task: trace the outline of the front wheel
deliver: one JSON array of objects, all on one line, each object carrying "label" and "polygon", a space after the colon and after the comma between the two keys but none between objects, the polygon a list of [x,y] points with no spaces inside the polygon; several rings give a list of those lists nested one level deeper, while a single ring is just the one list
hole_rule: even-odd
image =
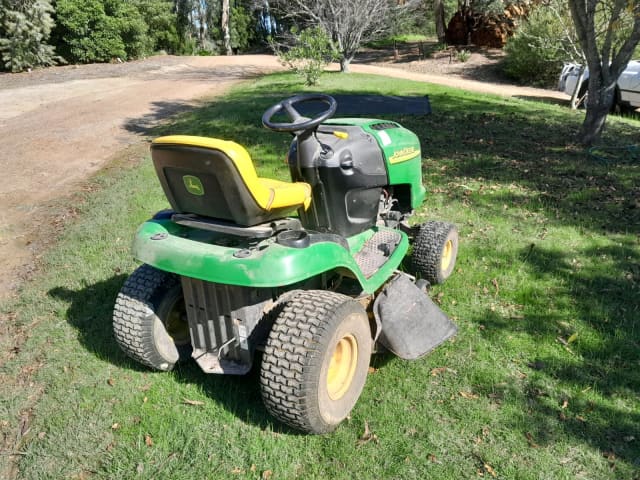
[{"label": "front wheel", "polygon": [[113,328],[115,339],[126,355],[143,364],[154,369],[166,371],[171,370],[178,361],[189,358],[191,354],[191,345],[184,300],[179,276],[156,269],[148,265],[141,265],[126,281],[117,297],[113,314]]},{"label": "front wheel", "polygon": [[359,303],[344,295],[326,291],[301,291],[289,298],[281,305],[268,339],[263,356],[260,376],[261,390],[266,408],[272,415],[292,427],[315,434],[327,433],[335,429],[349,414],[360,396],[366,380],[372,348],[372,340],[367,314]]},{"label": "front wheel", "polygon": [[429,221],[419,226],[414,240],[411,261],[413,271],[432,284],[442,283],[450,276],[454,269],[456,261],[458,248],[458,233],[454,224],[436,221]]}]

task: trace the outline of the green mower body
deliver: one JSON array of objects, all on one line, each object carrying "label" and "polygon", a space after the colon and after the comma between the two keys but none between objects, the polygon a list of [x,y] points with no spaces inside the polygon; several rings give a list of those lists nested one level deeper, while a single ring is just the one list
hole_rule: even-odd
[{"label": "green mower body", "polygon": [[[162,137],[151,144],[154,166],[171,207],[144,223],[135,234],[132,254],[144,264],[127,280],[116,301],[114,324],[115,337],[127,355],[155,369],[170,370],[178,361],[193,358],[207,373],[244,374],[252,368],[256,350],[262,350],[261,387],[266,408],[283,422],[308,432],[323,433],[332,430],[348,415],[363,387],[371,351],[381,347],[407,359],[420,357],[454,334],[457,329],[427,295],[425,287],[451,275],[457,251],[457,234],[454,225],[437,222],[409,227],[408,219],[424,200],[420,144],[416,135],[393,121],[369,119],[329,119],[335,110],[335,100],[325,95],[307,95],[286,100],[267,111],[262,122],[270,129],[295,133],[287,157],[292,183],[258,178],[247,152],[236,143],[200,137]],[[299,114],[294,105],[312,100],[330,105],[326,112],[310,119]],[[274,114],[287,113],[290,123],[273,123]],[[404,261],[412,244],[414,253],[408,264]]]},{"label": "green mower body", "polygon": [[[393,212],[397,220],[422,204],[426,192],[422,184],[420,144],[415,134],[393,122],[369,119],[341,119],[329,121],[319,127],[317,134],[325,145],[331,144],[335,164],[313,168],[313,173],[299,174],[296,168],[297,141],[293,142],[290,152],[290,166],[294,179],[303,180],[319,171],[324,180],[313,185],[315,195],[309,212],[302,210],[298,215],[308,221],[302,223],[314,231],[339,235],[346,240],[348,248],[336,241],[313,242],[304,248],[293,248],[280,243],[275,235],[258,241],[254,238],[237,238],[230,247],[226,233],[203,230],[200,226],[188,227],[171,221],[172,212],[162,212],[141,226],[136,235],[133,246],[134,257],[144,263],[165,271],[206,281],[249,287],[282,287],[298,283],[326,272],[337,270],[358,280],[364,292],[372,293],[382,285],[400,265],[409,247],[407,233],[394,229],[389,229],[399,236],[399,242],[383,266],[371,275],[365,275],[358,264],[356,255],[375,233],[384,231],[387,227],[377,226],[380,200],[384,190],[398,192]],[[354,136],[362,144],[353,152]],[[357,155],[365,149],[370,150],[369,155]]]}]

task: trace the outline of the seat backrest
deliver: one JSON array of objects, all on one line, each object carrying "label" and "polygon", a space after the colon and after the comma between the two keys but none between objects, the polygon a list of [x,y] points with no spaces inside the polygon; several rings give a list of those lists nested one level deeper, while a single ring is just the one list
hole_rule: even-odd
[{"label": "seat backrest", "polygon": [[180,136],[168,136],[154,140],[151,147],[152,157],[155,169],[166,196],[173,210],[178,213],[188,213],[236,223],[245,226],[251,226],[282,216],[280,211],[267,211],[259,206],[246,184],[257,180],[257,175],[246,150],[236,143],[202,137]]}]

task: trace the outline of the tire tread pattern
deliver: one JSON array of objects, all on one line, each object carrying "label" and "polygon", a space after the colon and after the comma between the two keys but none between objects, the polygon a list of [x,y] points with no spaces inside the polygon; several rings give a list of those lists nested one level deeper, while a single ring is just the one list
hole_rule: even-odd
[{"label": "tire tread pattern", "polygon": [[170,370],[174,368],[151,347],[154,343],[153,336],[154,297],[174,286],[179,280],[177,276],[156,269],[148,265],[142,265],[128,278],[117,296],[113,313],[113,330],[116,341],[127,356],[142,364],[157,370]]},{"label": "tire tread pattern", "polygon": [[316,385],[306,384],[305,372],[311,365],[319,368],[322,361],[322,353],[318,347],[316,339],[330,328],[329,324],[332,313],[341,304],[352,299],[342,294],[326,291],[306,291],[300,292],[286,300],[280,313],[275,320],[264,353],[260,375],[260,381],[263,400],[267,409],[274,417],[299,430],[316,433],[326,433],[336,427],[328,427],[323,431],[319,431],[313,420],[315,413],[307,400],[310,391],[318,390]]},{"label": "tire tread pattern", "polygon": [[449,223],[437,221],[428,221],[420,226],[414,240],[413,251],[411,258],[412,268],[413,272],[419,273],[422,277],[432,284],[438,284],[443,283],[445,279],[441,270],[442,251],[448,235],[451,231],[456,229],[455,225]]}]

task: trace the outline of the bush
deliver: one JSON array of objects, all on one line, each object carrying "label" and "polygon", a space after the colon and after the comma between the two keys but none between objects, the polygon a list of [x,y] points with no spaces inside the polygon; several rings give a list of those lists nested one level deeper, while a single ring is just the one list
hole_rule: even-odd
[{"label": "bush", "polygon": [[173,2],[164,0],[136,0],[136,6],[148,28],[146,46],[146,53],[161,51],[174,54],[181,52],[181,44],[177,24],[178,20],[173,6]]},{"label": "bush", "polygon": [[321,27],[313,27],[302,30],[298,36],[294,39],[294,45],[286,51],[282,51],[278,46],[273,47],[277,54],[281,62],[291,70],[304,77],[307,85],[315,85],[318,81],[327,64],[334,60],[336,56],[333,46],[326,32]]},{"label": "bush", "polygon": [[532,12],[527,22],[523,24],[514,37],[510,38],[505,45],[505,53],[504,70],[507,75],[522,83],[545,87],[555,86],[564,61],[572,60],[571,45],[575,45],[576,41],[566,34],[572,30],[569,12],[564,12],[561,0],[554,0],[549,6],[539,7]]},{"label": "bush", "polygon": [[48,39],[54,24],[51,15],[53,9],[49,0],[16,1],[6,0],[0,0],[0,60],[0,70],[5,70],[16,72],[39,66],[46,66],[55,64],[57,60],[53,47],[47,44]]},{"label": "bush", "polygon": [[471,56],[471,54],[469,50],[463,49],[459,51],[457,51],[456,56],[457,61],[461,62],[463,63],[468,61]]},{"label": "bush", "polygon": [[133,3],[123,0],[57,0],[57,24],[56,31],[58,52],[69,61],[85,63],[109,61],[116,58],[124,60],[142,56],[151,52],[153,48],[152,41],[147,37],[148,28],[140,12]]}]

